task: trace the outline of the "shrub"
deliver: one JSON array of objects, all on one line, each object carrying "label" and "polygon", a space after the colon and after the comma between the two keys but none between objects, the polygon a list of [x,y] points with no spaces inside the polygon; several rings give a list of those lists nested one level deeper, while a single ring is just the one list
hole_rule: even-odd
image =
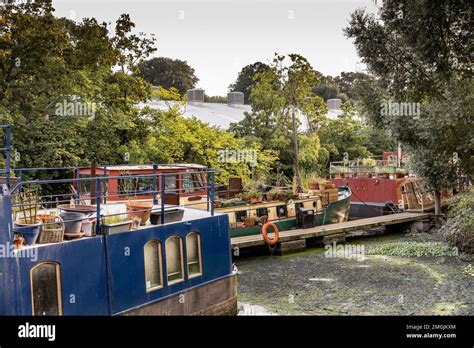
[{"label": "shrub", "polygon": [[446,222],[439,228],[438,233],[452,246],[457,247],[459,251],[472,254],[474,251],[474,190],[472,189],[467,193],[456,196],[451,203],[448,209]]}]

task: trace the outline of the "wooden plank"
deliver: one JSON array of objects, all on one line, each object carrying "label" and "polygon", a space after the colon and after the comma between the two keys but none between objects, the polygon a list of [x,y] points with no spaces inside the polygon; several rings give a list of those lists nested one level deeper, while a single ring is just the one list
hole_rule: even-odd
[{"label": "wooden plank", "polygon": [[[279,232],[279,241],[290,241],[305,238],[322,237],[336,234],[349,232],[377,227],[421,220],[428,218],[430,214],[424,213],[409,213],[405,213],[395,214],[364,219],[350,221],[339,223],[314,227],[306,229],[297,229]],[[252,236],[236,237],[232,238],[231,241],[232,247],[248,247],[261,245],[265,244],[261,235],[250,235]],[[270,233],[270,238],[272,238],[274,234]]]}]

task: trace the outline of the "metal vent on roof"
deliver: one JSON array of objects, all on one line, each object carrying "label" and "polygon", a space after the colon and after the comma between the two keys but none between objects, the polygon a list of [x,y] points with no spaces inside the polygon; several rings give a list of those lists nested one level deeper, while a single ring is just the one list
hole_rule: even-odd
[{"label": "metal vent on roof", "polygon": [[243,105],[244,103],[244,93],[240,92],[229,92],[227,98],[228,105]]},{"label": "metal vent on roof", "polygon": [[339,110],[342,103],[342,100],[340,99],[328,99],[327,101],[327,105],[329,110]]},{"label": "metal vent on roof", "polygon": [[195,103],[203,103],[204,101],[204,91],[203,89],[195,88],[196,89],[191,89],[187,91],[188,102]]}]

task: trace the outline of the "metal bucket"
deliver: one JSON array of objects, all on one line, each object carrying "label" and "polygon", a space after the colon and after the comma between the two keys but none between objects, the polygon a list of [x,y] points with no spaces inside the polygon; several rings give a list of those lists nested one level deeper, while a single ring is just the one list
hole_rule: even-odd
[{"label": "metal bucket", "polygon": [[80,234],[81,232],[82,225],[82,221],[86,216],[86,214],[77,212],[67,211],[61,211],[60,215],[64,222],[65,228],[65,233],[72,234]]}]

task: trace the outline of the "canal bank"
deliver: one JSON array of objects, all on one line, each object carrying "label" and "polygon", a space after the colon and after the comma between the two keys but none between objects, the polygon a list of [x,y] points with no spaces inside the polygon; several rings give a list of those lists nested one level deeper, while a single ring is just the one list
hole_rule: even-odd
[{"label": "canal bank", "polygon": [[[345,245],[346,250],[363,250],[362,257],[334,253],[328,254],[330,250],[323,248],[309,249],[300,253],[284,256],[261,256],[236,258],[234,261],[239,269],[238,300],[241,305],[240,315],[268,313],[279,315],[474,315],[474,280],[472,269],[473,260],[465,256],[456,256],[454,251],[445,245],[429,241],[430,234],[410,233],[355,239]],[[259,306],[257,313],[250,306]]]}]

